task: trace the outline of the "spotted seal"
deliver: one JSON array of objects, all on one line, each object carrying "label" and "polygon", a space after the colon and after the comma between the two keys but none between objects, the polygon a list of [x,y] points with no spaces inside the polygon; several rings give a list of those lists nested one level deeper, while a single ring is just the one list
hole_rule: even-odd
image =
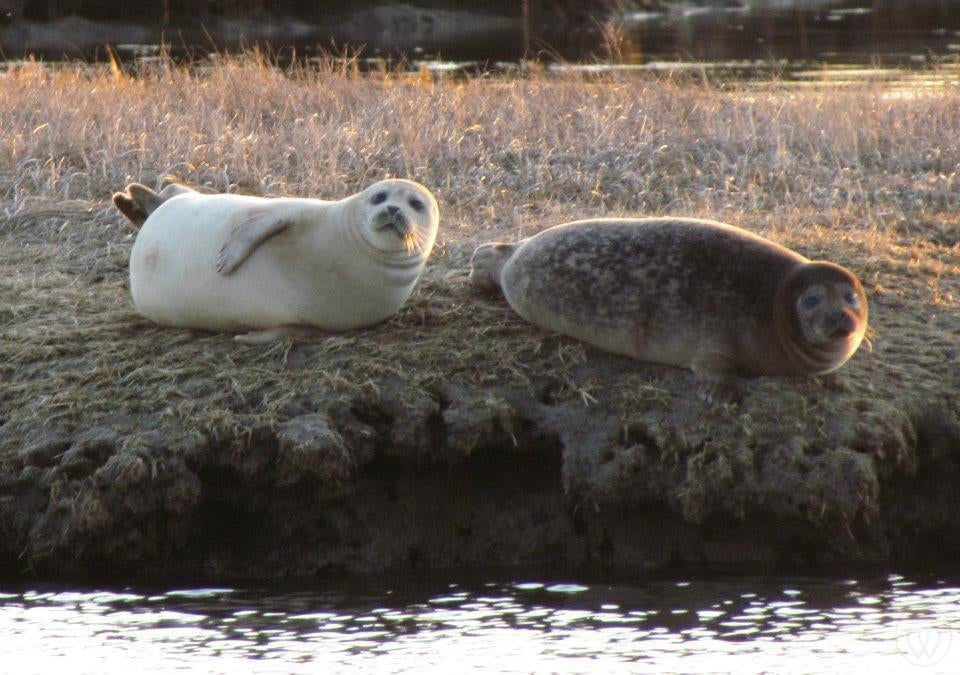
[{"label": "spotted seal", "polygon": [[516,244],[490,243],[476,248],[471,261],[471,281],[479,288],[500,289],[511,307],[523,318],[539,326],[578,338],[602,349],[642,360],[690,368],[700,378],[700,394],[710,402],[729,402],[739,399],[736,377],[814,375],[835,371],[853,355],[865,335],[868,315],[867,299],[860,281],[848,270],[830,262],[812,261],[780,245],[735,226],[703,219],[661,217],[657,218],[581,220],[552,227]]}]

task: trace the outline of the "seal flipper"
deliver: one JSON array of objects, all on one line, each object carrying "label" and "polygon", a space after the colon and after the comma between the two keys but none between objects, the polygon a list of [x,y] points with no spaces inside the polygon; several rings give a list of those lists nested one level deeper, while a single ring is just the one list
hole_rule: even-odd
[{"label": "seal flipper", "polygon": [[181,194],[192,193],[197,193],[198,191],[185,185],[178,183],[167,183],[163,189],[159,193],[161,203]]},{"label": "seal flipper", "polygon": [[474,252],[470,261],[471,269],[469,278],[473,285],[482,290],[490,290],[501,289],[501,270],[517,248],[516,244],[495,242],[481,245]]},{"label": "seal flipper", "polygon": [[284,231],[291,226],[292,220],[286,217],[280,217],[269,211],[256,213],[237,224],[230,233],[220,250],[217,261],[217,271],[224,275],[230,274],[266,240]]},{"label": "seal flipper", "polygon": [[163,200],[158,193],[140,183],[130,183],[123,192],[118,192],[113,195],[113,202],[116,207],[130,222],[134,228],[138,229]]},{"label": "seal flipper", "polygon": [[139,229],[154,210],[167,200],[175,196],[189,192],[195,192],[190,188],[180,184],[169,184],[158,193],[148,187],[138,183],[130,183],[124,191],[115,193],[112,198],[115,206],[130,222],[134,228]]},{"label": "seal flipper", "polygon": [[698,378],[698,395],[706,402],[712,404],[736,404],[742,401],[742,393],[738,387],[735,364],[729,357],[722,353],[713,351],[699,353],[689,366]]}]

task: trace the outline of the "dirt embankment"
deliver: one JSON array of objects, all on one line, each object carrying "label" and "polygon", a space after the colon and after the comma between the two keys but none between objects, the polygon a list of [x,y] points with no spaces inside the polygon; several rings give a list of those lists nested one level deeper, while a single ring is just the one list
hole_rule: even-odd
[{"label": "dirt embankment", "polygon": [[[546,564],[578,568],[657,568],[680,563],[769,569],[839,562],[954,559],[960,554],[959,380],[950,355],[935,347],[912,355],[918,367],[933,369],[940,358],[940,379],[900,386],[886,359],[899,348],[877,335],[873,352],[862,350],[837,376],[800,380],[764,378],[747,383],[741,407],[713,407],[698,400],[690,373],[616,358],[525,325],[498,299],[476,294],[463,275],[471,244],[442,250],[410,304],[386,325],[344,336],[256,347],[238,345],[225,336],[155,328],[129,309],[122,271],[131,239],[102,212],[75,233],[90,251],[106,251],[109,239],[121,242],[107,257],[84,260],[43,285],[22,277],[19,327],[4,334],[9,359],[2,375],[9,399],[30,389],[34,409],[7,409],[0,434],[0,567],[6,575],[29,574],[49,577],[158,575],[273,578],[330,572],[485,565]],[[893,307],[880,295],[871,310],[881,317]],[[59,236],[49,229],[43,251]],[[96,296],[97,312],[81,299]],[[442,312],[459,312],[451,325]]]},{"label": "dirt embankment", "polygon": [[[627,424],[603,400],[586,405],[578,396],[554,399],[556,383],[544,382],[538,388],[470,385],[455,381],[423,388],[395,379],[368,384],[368,392],[355,398],[330,396],[295,403],[284,421],[258,427],[240,437],[212,437],[154,417],[137,417],[69,432],[53,428],[31,429],[22,437],[5,428],[6,455],[0,479],[3,570],[51,576],[119,574],[274,578],[327,572],[488,565],[547,564],[579,568],[657,568],[677,563],[769,569],[835,562],[954,559],[960,551],[960,524],[956,510],[960,421],[944,402],[864,405],[814,383],[776,410],[780,425],[753,419],[757,409],[748,402],[742,414],[716,414],[692,399],[683,375],[663,371],[650,380],[622,372],[628,365],[591,353],[588,378],[611,390],[647,387],[663,400]],[[782,395],[789,387],[765,382],[752,397]],[[697,417],[709,418],[709,430],[698,431]],[[802,407],[815,414],[812,424],[800,416]]]},{"label": "dirt embankment", "polygon": [[[641,570],[678,564],[777,567],[869,561],[960,560],[960,191],[960,136],[957,87],[910,93],[878,86],[799,88],[625,77],[571,78],[536,73],[516,79],[440,80],[385,72],[366,78],[339,64],[288,72],[251,57],[194,69],[166,63],[131,76],[103,69],[22,64],[5,75],[0,95],[0,328],[0,576],[202,576],[273,578],[344,571],[522,564]],[[869,296],[872,350],[865,346],[834,376],[806,379],[762,378],[746,383],[739,408],[709,406],[698,399],[688,371],[619,359],[524,323],[498,298],[479,294],[467,283],[468,257],[479,242],[516,239],[561,221],[603,215],[695,215],[733,222],[814,258],[836,261],[857,273]],[[442,209],[440,237],[416,291],[396,318],[365,331],[259,346],[236,344],[230,336],[161,328],[136,315],[128,298],[127,265],[133,237],[107,200],[130,179],[157,185],[165,174],[219,191],[339,198],[386,176],[410,177],[433,189]]]}]

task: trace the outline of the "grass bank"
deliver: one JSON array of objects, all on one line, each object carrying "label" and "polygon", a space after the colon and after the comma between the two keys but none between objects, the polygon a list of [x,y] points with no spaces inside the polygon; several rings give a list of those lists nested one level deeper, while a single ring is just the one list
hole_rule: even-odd
[{"label": "grass bank", "polygon": [[[490,239],[513,240],[566,220],[587,216],[677,214],[719,218],[764,234],[809,256],[847,264],[862,278],[871,301],[876,356],[855,359],[847,369],[858,373],[870,363],[922,380],[956,364],[960,328],[960,115],[960,87],[894,94],[875,83],[853,88],[726,85],[687,79],[537,74],[519,78],[448,80],[383,72],[360,76],[349,64],[332,61],[317,69],[280,70],[256,54],[189,68],[162,63],[123,76],[105,67],[21,65],[4,72],[0,89],[0,237],[2,241],[0,327],[3,419],[76,422],[126,405],[185,416],[271,415],[300,387],[299,378],[364,381],[384,372],[426,381],[470,368],[480,380],[559,366],[563,355],[533,361],[545,336],[514,321],[500,306],[489,306],[463,284],[472,246]],[[254,350],[213,337],[155,328],[131,312],[124,274],[132,236],[109,205],[110,194],[134,179],[155,186],[165,175],[223,192],[339,198],[388,175],[418,180],[433,189],[443,209],[439,244],[419,291],[398,318],[377,330],[327,338],[308,368],[285,366],[290,345]],[[323,362],[345,352],[356,355],[349,367]]]},{"label": "grass bank", "polygon": [[[153,512],[140,502],[164,472],[156,442],[180,458],[170,480],[181,491],[168,510],[181,515],[225,486],[215,479],[227,464],[240,477],[258,455],[267,466],[286,466],[275,454],[289,447],[297,458],[276,481],[341,480],[376,454],[407,453],[412,464],[451,462],[483,446],[562,448],[562,497],[580,504],[655,502],[691,524],[719,515],[739,521],[754,513],[841,533],[829,544],[835,555],[857,531],[916,552],[921,530],[936,539],[954,522],[954,453],[960,434],[960,86],[900,92],[876,83],[851,87],[727,84],[672,77],[557,75],[437,80],[424,75],[356,72],[348,62],[284,71],[253,54],[188,68],[164,62],[127,75],[98,67],[25,64],[0,73],[0,465],[0,505],[14,553],[32,560],[58,549],[73,557],[72,536],[101,532]],[[873,350],[862,349],[834,378],[760,379],[747,385],[743,406],[733,410],[700,403],[690,373],[611,357],[523,323],[501,301],[474,293],[466,281],[469,255],[484,240],[514,240],[566,220],[593,216],[669,214],[713,217],[759,232],[808,256],[840,262],[860,276],[869,297]],[[439,241],[415,294],[395,319],[368,330],[291,343],[247,347],[221,335],[156,327],[132,311],[125,272],[133,235],[110,205],[110,194],[133,180],[156,186],[167,176],[217,191],[339,199],[387,176],[411,178],[432,188],[442,208]],[[308,467],[297,438],[331,438],[313,415],[320,412],[347,439]],[[612,520],[596,549],[647,560],[649,551],[626,544],[636,531]],[[285,511],[263,528],[304,510],[290,494]],[[766,530],[772,541],[793,531],[774,524]],[[755,534],[748,527],[737,534],[747,551]],[[493,518],[489,530],[496,541],[503,523]],[[46,514],[38,527],[30,501]],[[117,501],[121,483],[132,501]]]}]

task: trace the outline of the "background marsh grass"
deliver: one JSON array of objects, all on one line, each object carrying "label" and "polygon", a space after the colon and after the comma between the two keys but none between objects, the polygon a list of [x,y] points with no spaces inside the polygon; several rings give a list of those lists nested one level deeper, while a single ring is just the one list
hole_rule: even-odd
[{"label": "background marsh grass", "polygon": [[[671,77],[562,75],[436,80],[424,74],[357,73],[349,61],[282,70],[255,53],[188,67],[162,61],[126,75],[96,66],[22,64],[0,75],[0,418],[12,429],[56,424],[68,429],[133,416],[160,416],[206,431],[250,429],[309,408],[309,397],[324,390],[373,390],[384,377],[424,386],[459,376],[482,382],[525,381],[548,373],[564,383],[563,392],[587,400],[606,385],[577,369],[596,353],[523,324],[497,299],[478,297],[465,282],[469,256],[476,244],[491,239],[515,240],[562,221],[591,216],[677,214],[719,218],[767,235],[811,257],[827,258],[851,267],[865,282],[878,351],[848,363],[854,397],[936,396],[957,388],[957,337],[960,333],[960,113],[960,88],[953,86],[903,96],[874,83],[852,88],[733,85]],[[166,176],[219,191],[335,199],[390,175],[418,180],[434,191],[442,208],[438,246],[414,297],[396,318],[374,329],[302,343],[253,348],[234,344],[225,336],[157,328],[133,313],[126,287],[126,266],[133,235],[110,205],[110,194],[134,180],[155,186]],[[624,410],[647,402],[621,393],[614,396]]]},{"label": "background marsh grass", "polygon": [[955,87],[901,97],[874,83],[856,87],[791,88],[714,85],[699,79],[640,76],[538,75],[531,77],[434,80],[430,77],[382,72],[363,76],[332,61],[318,68],[278,69],[257,53],[235,58],[219,58],[204,67],[179,67],[169,63],[141,66],[136,76],[115,77],[107,67],[20,65],[4,74],[0,102],[3,112],[0,195],[15,205],[33,195],[59,202],[75,199],[98,200],[128,179],[154,180],[167,173],[218,189],[280,194],[339,195],[388,173],[422,180],[455,207],[468,198],[470,204],[524,206],[531,200],[643,212],[655,211],[845,209],[951,210],[958,204],[956,171],[960,157]]}]

